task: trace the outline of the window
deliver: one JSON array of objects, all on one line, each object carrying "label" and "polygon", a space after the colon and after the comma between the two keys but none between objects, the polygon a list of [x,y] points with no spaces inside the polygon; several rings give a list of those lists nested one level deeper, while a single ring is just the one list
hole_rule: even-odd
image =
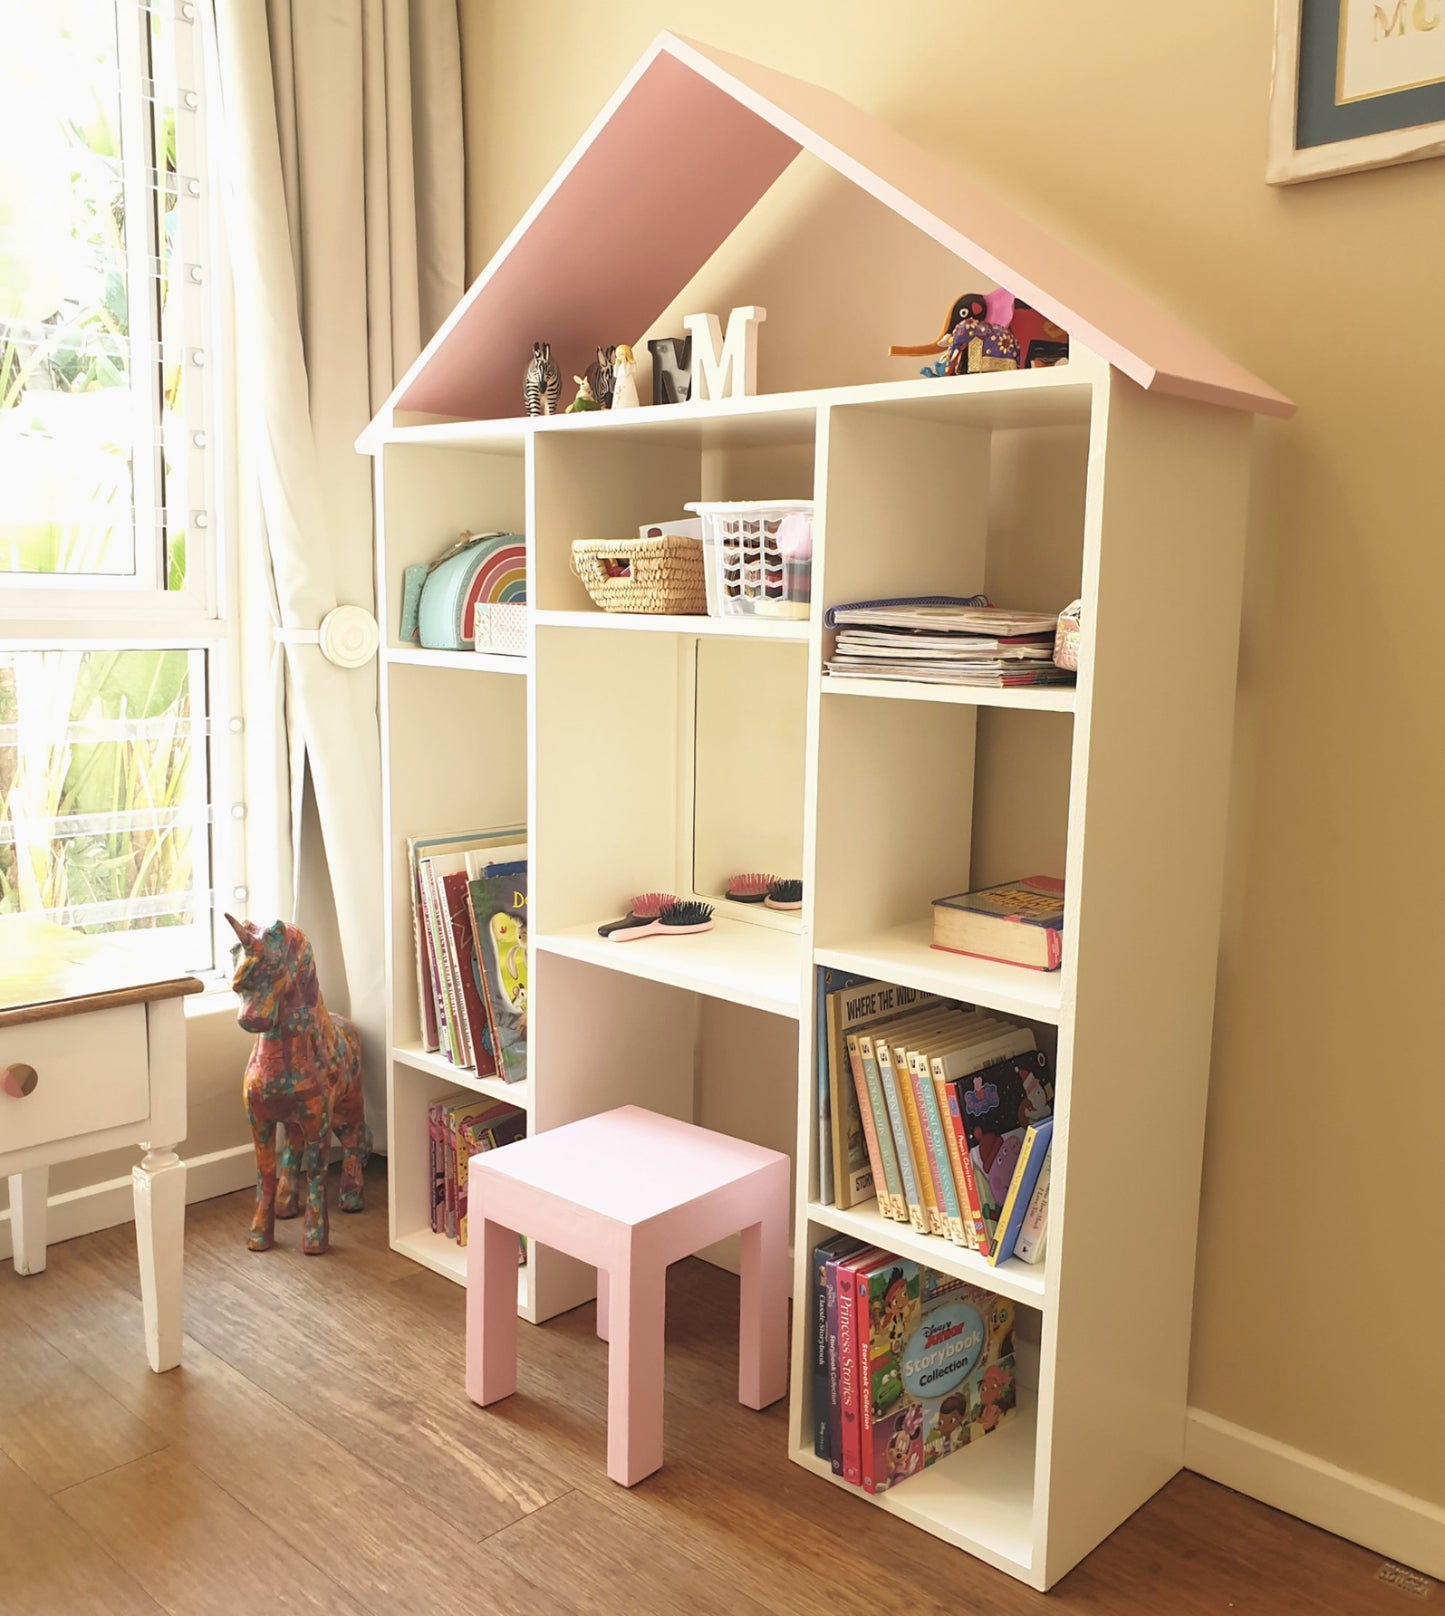
[{"label": "window", "polygon": [[215,961],[212,810],[218,766],[209,723],[233,677],[228,578],[217,510],[214,297],[196,4],[182,0],[6,0],[0,25],[0,311],[0,914],[24,909],[87,931],[128,931],[170,968],[208,969]]}]

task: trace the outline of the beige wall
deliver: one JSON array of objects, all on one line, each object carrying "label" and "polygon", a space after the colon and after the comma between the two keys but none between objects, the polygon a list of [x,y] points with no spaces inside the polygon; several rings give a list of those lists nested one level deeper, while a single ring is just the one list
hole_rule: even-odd
[{"label": "beige wall", "polygon": [[[1262,0],[1143,6],[1136,0],[1044,0],[1009,8],[980,0],[791,0],[669,0],[464,0],[472,270],[480,268],[656,31],[667,26],[831,87],[957,163],[1152,295],[1300,404],[1295,422],[1261,424],[1239,699],[1233,823],[1205,1174],[1192,1395],[1195,1406],[1428,1500],[1444,1505],[1445,1289],[1439,1278],[1445,1207],[1438,1161],[1445,1121],[1436,907],[1443,886],[1439,618],[1445,592],[1442,496],[1445,303],[1439,284],[1445,160],[1273,191],[1262,182],[1273,9]],[[694,307],[760,301],[771,311],[761,342],[764,387],[808,382],[824,341],[848,346],[828,378],[893,374],[873,341],[928,338],[960,277],[929,248],[910,249],[889,226],[841,235],[857,206],[817,176],[789,176],[699,281]],[[819,265],[818,241],[854,242]]]}]

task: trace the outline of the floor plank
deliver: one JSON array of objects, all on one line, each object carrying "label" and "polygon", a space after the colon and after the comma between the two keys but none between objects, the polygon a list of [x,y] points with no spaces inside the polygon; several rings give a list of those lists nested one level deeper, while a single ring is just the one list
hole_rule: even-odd
[{"label": "floor plank", "polygon": [[4,1358],[0,1370],[0,1449],[45,1492],[54,1493],[165,1446],[165,1438],[138,1419],[18,1318],[4,1333]]},{"label": "floor plank", "polygon": [[58,1494],[59,1506],[141,1584],[161,1608],[175,1616],[250,1616],[273,1609],[324,1616],[367,1616],[349,1595],[343,1566],[319,1535],[313,1544],[311,1559],[281,1541],[223,1489],[189,1463],[163,1451]]},{"label": "floor plank", "polygon": [[135,1580],[62,1511],[61,1507],[10,1460],[0,1456],[0,1610],[32,1616],[150,1616],[159,1616],[160,1609]]},{"label": "floor plank", "polygon": [[[268,1608],[375,1616],[448,1616],[484,1609],[535,1616],[642,1616],[681,1609],[741,1616],[870,1616],[901,1603],[915,1616],[1403,1616],[1402,1594],[1375,1579],[1379,1558],[1193,1476],[1180,1475],[1045,1598],[787,1463],[785,1408],[756,1413],[735,1403],[737,1281],[695,1261],[670,1271],[664,1469],[635,1490],[618,1489],[606,1478],[606,1356],[590,1305],[522,1334],[518,1394],[492,1410],[475,1409],[462,1394],[463,1293],[387,1250],[383,1179],[373,1170],[368,1214],[336,1220],[332,1254],[306,1260],[286,1237],[266,1255],[245,1250],[249,1194],[192,1207],[187,1221],[187,1337],[182,1369],[157,1377],[144,1366],[133,1231],[118,1228],[53,1248],[47,1273],[21,1281],[0,1264],[0,1453],[23,1430],[28,1472],[0,1457],[0,1610],[9,1616],[10,1584],[25,1589],[24,1615],[229,1616]],[[76,1394],[70,1404],[38,1418],[36,1392],[56,1375]],[[33,1474],[54,1485],[76,1463],[89,1477],[48,1498]]]}]

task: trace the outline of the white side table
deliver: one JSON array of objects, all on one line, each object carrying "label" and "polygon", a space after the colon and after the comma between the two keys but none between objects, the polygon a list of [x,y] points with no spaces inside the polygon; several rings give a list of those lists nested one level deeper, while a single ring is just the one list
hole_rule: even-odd
[{"label": "white side table", "polygon": [[18,1274],[38,1275],[45,1268],[48,1171],[51,1164],[134,1144],[145,1153],[132,1173],[148,1361],[157,1373],[177,1366],[181,1356],[185,1166],[174,1150],[186,1133],[185,1026],[181,998],[203,987],[194,977],[144,981],[122,951],[77,962],[68,958],[27,973],[15,956],[18,936],[1,934],[10,955],[0,985],[0,1174],[9,1177],[13,1259]]}]

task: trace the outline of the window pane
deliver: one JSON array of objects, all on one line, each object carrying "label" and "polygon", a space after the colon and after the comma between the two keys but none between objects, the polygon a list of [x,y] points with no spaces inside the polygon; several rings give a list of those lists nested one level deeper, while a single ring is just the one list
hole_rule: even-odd
[{"label": "window pane", "polygon": [[136,110],[150,55],[140,36],[122,41],[114,0],[6,0],[0,74],[0,243],[0,572],[135,575],[139,548],[158,544],[156,505],[157,357],[153,317],[146,305],[155,277],[147,119],[122,115],[122,84]]},{"label": "window pane", "polygon": [[34,912],[85,931],[134,931],[174,965],[197,968],[211,962],[206,736],[205,711],[205,652],[185,649],[0,651],[0,913]]},{"label": "window pane", "polygon": [[171,8],[159,7],[150,17],[153,93],[150,136],[154,153],[159,252],[158,259],[159,354],[161,407],[164,562],[163,587],[175,591],[185,587],[188,496],[185,472],[193,452],[185,395],[185,343],[198,340],[198,332],[184,330],[182,279],[197,268],[198,242],[187,242],[182,226],[177,134],[177,23]]}]

